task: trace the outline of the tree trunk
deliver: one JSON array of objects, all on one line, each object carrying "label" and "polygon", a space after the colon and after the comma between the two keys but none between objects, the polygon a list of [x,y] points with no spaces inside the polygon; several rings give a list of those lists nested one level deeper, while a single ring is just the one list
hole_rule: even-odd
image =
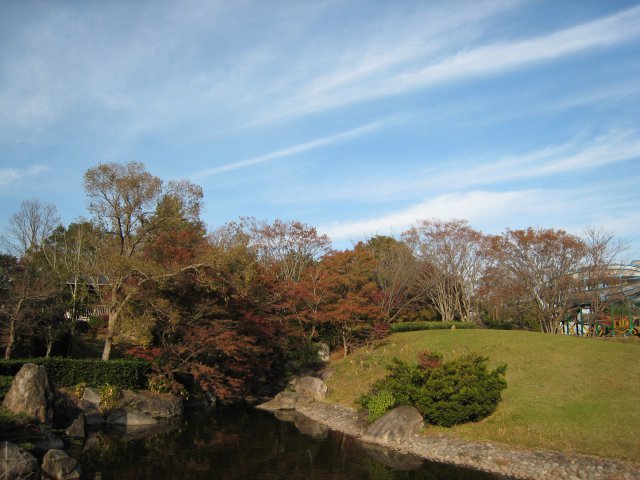
[{"label": "tree trunk", "polygon": [[9,337],[5,350],[4,355],[4,359],[10,359],[13,348],[15,341],[15,322],[14,320],[10,320],[9,325]]},{"label": "tree trunk", "polygon": [[45,356],[46,358],[50,358],[53,343],[53,339],[51,338],[50,337],[47,343],[47,347]]},{"label": "tree trunk", "polygon": [[117,312],[109,312],[109,318],[107,330],[102,356],[102,360],[106,361],[110,359],[111,348],[112,348],[115,326],[117,319]]},{"label": "tree trunk", "polygon": [[112,338],[108,332],[106,339],[105,337],[105,341],[102,356],[102,360],[107,361],[110,359],[110,355],[112,344]]},{"label": "tree trunk", "polygon": [[346,358],[348,354],[348,347],[346,333],[345,335],[344,331],[342,335],[343,341],[344,357],[342,358]]}]

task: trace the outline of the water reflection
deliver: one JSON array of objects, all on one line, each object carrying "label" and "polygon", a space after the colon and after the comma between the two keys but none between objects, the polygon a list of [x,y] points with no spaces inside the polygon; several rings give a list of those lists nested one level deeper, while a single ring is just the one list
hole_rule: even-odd
[{"label": "water reflection", "polygon": [[332,431],[298,414],[279,412],[277,417],[270,413],[249,409],[227,409],[205,415],[201,414],[188,416],[179,424],[166,425],[143,435],[142,431],[132,432],[112,431],[96,433],[88,439],[80,456],[86,479],[209,479],[213,478],[234,479],[309,479],[313,480],[338,479],[410,480],[417,479],[459,479],[484,480],[500,478],[492,475],[424,461],[419,458],[390,451],[376,446],[363,444],[348,436]]}]

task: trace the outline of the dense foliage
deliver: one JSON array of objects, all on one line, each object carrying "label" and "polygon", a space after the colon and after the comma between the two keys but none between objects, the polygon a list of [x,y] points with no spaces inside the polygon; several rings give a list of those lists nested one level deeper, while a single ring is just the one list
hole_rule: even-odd
[{"label": "dense foliage", "polygon": [[375,383],[370,393],[363,396],[357,402],[367,410],[370,419],[375,419],[394,406],[403,405],[413,405],[423,416],[428,423],[448,427],[461,423],[476,421],[484,418],[494,412],[501,397],[501,391],[507,387],[504,375],[507,367],[503,365],[491,370],[487,368],[486,358],[476,355],[468,355],[443,363],[438,355],[427,353],[419,355],[419,364],[411,364],[396,359],[388,366],[389,374],[383,379]]},{"label": "dense foliage", "polygon": [[[441,328],[471,328],[483,322],[534,327],[554,333],[560,321],[586,301],[598,312],[605,311],[598,288],[606,283],[614,251],[611,237],[595,232],[585,238],[550,229],[507,230],[500,236],[485,236],[463,220],[422,220],[396,238],[378,234],[341,251],[332,249],[330,239],[314,227],[295,220],[263,221],[245,217],[208,232],[202,219],[203,189],[187,180],[165,182],[147,171],[142,163],[102,163],[85,171],[84,182],[91,218],[64,226],[53,206],[29,199],[11,217],[0,255],[0,337],[3,356],[94,356],[100,347],[102,361],[127,352],[152,363],[154,389],[179,393],[199,390],[226,403],[261,396],[286,383],[286,377],[317,365],[314,344],[323,343],[345,356],[358,346],[375,344],[394,332]],[[107,383],[124,387],[127,380],[105,367],[81,367],[78,372],[56,373],[58,384]]]},{"label": "dense foliage", "polygon": [[11,386],[13,378],[12,376],[2,375],[0,375],[0,401],[4,398],[6,394],[9,390]]},{"label": "dense foliage", "polygon": [[25,363],[32,363],[45,366],[51,381],[57,386],[73,387],[83,383],[90,386],[99,387],[106,384],[113,385],[123,389],[135,389],[144,388],[147,383],[147,376],[151,369],[150,364],[142,360],[129,360],[119,359],[106,362],[98,360],[85,360],[62,358],[37,358],[33,359],[22,359],[0,360],[0,375],[15,375]]}]

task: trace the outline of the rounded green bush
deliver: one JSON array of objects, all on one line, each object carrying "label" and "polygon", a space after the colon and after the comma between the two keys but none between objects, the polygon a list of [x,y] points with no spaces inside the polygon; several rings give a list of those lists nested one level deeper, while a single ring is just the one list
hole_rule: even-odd
[{"label": "rounded green bush", "polygon": [[396,405],[410,405],[415,407],[423,416],[428,423],[448,427],[461,423],[480,420],[494,412],[501,398],[501,393],[506,387],[505,372],[507,367],[503,365],[491,370],[486,366],[487,358],[477,355],[467,355],[440,365],[436,363],[419,365],[410,364],[396,359],[388,367],[389,375],[375,384],[370,394],[363,396],[360,403],[367,408],[375,396],[387,391],[395,401],[386,410]]}]

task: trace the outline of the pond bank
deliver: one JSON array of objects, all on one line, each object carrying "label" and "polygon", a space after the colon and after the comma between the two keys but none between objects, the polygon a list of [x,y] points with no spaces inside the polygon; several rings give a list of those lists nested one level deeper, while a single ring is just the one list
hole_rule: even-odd
[{"label": "pond bank", "polygon": [[[626,462],[582,455],[571,455],[547,451],[511,450],[504,446],[492,443],[474,442],[441,435],[433,436],[418,436],[401,444],[387,444],[383,446],[396,450],[417,455],[428,460],[481,470],[520,479],[547,480],[551,478],[577,480],[632,480],[640,478],[640,465]],[[296,411],[332,429],[360,438],[367,425],[356,411],[345,406],[315,401],[307,405],[296,406]]]}]

